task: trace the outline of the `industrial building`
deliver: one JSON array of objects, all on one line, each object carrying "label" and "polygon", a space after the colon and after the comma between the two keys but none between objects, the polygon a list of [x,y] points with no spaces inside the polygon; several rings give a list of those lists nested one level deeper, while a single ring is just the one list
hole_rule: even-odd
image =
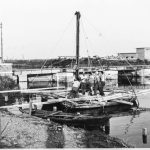
[{"label": "industrial building", "polygon": [[146,60],[144,59],[149,60],[150,60],[150,47],[143,47],[141,48],[136,48],[136,53],[138,57],[137,58],[141,60]]},{"label": "industrial building", "polygon": [[150,47],[143,47],[139,48],[136,48],[136,53],[118,53],[118,57],[121,58],[127,59],[130,60],[134,60],[138,59],[143,60],[149,60],[150,62]]},{"label": "industrial building", "polygon": [[136,60],[138,56],[137,57],[137,53],[118,53],[118,57],[121,58],[127,59],[130,60]]}]

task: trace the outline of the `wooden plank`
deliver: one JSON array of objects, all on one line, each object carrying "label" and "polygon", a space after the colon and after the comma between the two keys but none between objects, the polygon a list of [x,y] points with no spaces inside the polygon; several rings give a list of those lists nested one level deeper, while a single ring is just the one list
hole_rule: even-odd
[{"label": "wooden plank", "polygon": [[121,100],[113,99],[114,100],[110,100],[112,101],[123,104],[131,105],[132,107],[133,103]]},{"label": "wooden plank", "polygon": [[71,102],[72,100],[75,101],[86,100],[86,101],[90,100],[89,101],[95,100],[102,101],[106,101],[119,98],[128,98],[132,96],[132,94],[122,94],[118,93],[116,94],[105,96],[87,96],[79,98],[69,99]]},{"label": "wooden plank", "polygon": [[[33,102],[32,104],[42,105],[43,104],[49,104],[63,101],[63,99],[54,99],[49,101],[43,102]],[[6,106],[1,106],[0,109],[3,108],[7,108],[20,107],[28,107],[29,109],[29,103],[25,103],[27,104],[19,104]]]},{"label": "wooden plank", "polygon": [[[33,102],[33,104],[49,104],[57,102],[66,101],[68,101],[74,104],[77,104],[75,103],[74,102],[82,100],[89,101],[93,101],[91,100],[95,101],[104,102],[109,100],[113,100],[120,103],[128,103],[125,101],[115,100],[118,98],[127,98],[133,95],[131,94],[122,94],[118,93],[116,94],[115,94],[107,96],[102,97],[100,96],[91,96],[71,99],[62,98],[56,99],[50,99],[46,102]],[[0,108],[7,108],[18,107],[29,106],[29,104],[20,104],[22,105],[17,105],[5,106],[1,106]],[[146,90],[143,90],[139,92],[136,92],[137,96],[138,95],[146,94],[150,92],[150,89]],[[1,94],[4,91],[0,91]]]},{"label": "wooden plank", "polygon": [[32,89],[18,90],[12,90],[0,91],[0,93],[14,93],[18,92],[25,93],[32,93],[41,92],[43,90],[50,90],[59,89],[63,89],[65,88],[55,87],[52,87],[48,88],[44,88]]},{"label": "wooden plank", "polygon": [[62,113],[62,111],[58,111],[56,112],[52,112],[44,116],[47,117],[61,113]]},{"label": "wooden plank", "polygon": [[[33,102],[33,104],[48,104],[60,102],[65,101],[67,101],[74,104],[75,105],[76,105],[78,104],[74,102],[77,101],[78,101],[82,100],[83,96],[82,98],[68,99],[64,98],[54,99],[49,99],[48,101],[44,102]],[[113,96],[107,96],[103,97],[95,96],[91,97],[93,96],[88,96],[88,100],[86,97],[85,96],[83,100],[87,100],[87,101],[90,100],[91,101],[96,99],[101,102],[114,99],[121,98],[123,97],[120,95],[115,95]],[[5,106],[1,106],[0,108],[7,108],[18,107],[29,106],[29,104],[16,104],[18,105]]]}]

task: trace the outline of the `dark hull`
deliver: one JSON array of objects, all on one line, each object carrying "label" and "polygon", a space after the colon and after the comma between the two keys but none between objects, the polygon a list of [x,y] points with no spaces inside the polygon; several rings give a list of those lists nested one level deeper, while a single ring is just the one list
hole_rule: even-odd
[{"label": "dark hull", "polygon": [[79,107],[81,108],[77,107],[71,108],[72,107],[67,107],[63,105],[62,105],[61,101],[60,103],[54,104],[49,104],[43,105],[42,110],[51,111],[52,111],[54,106],[58,108],[57,109],[58,111],[62,111],[68,113],[76,113],[78,112],[82,114],[98,115],[104,114],[102,113],[106,113],[109,114],[118,112],[127,111],[131,109],[132,108],[134,107],[130,105],[120,104],[115,102],[109,103],[110,104],[105,106],[101,106],[85,107],[87,108]]},{"label": "dark hull", "polygon": [[103,124],[111,118],[107,116],[81,116],[81,118],[79,114],[79,116],[72,116],[68,117],[64,116],[54,116],[50,117],[50,120],[54,121],[58,123],[71,125],[84,124],[90,124],[88,123],[93,124],[97,123],[99,124]]},{"label": "dark hull", "polygon": [[129,110],[133,107],[129,105],[117,104],[115,105],[110,105],[102,107],[102,106],[97,107],[85,108],[66,108],[65,111],[68,112],[79,112],[83,114],[87,114],[85,113],[92,114],[96,114],[94,113],[98,114],[107,113],[112,113],[124,111],[125,111]]},{"label": "dark hull", "polygon": [[[88,114],[87,116],[87,114],[85,115],[73,113],[65,113],[60,111],[56,112],[51,111],[37,110],[33,110],[32,113],[33,116],[39,117],[44,119],[48,119],[48,118],[52,121],[62,124],[73,125],[78,125],[83,124],[81,125],[88,124],[93,124],[98,123],[102,125],[112,117],[107,115],[96,116],[98,115],[93,115],[93,116]],[[29,109],[21,109],[19,110],[23,113],[29,114]]]}]

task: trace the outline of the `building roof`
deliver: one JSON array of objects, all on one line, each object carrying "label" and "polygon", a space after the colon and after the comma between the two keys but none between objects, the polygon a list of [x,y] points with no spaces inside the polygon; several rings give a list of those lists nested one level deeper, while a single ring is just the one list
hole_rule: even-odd
[{"label": "building roof", "polygon": [[117,53],[120,54],[135,54],[137,53],[133,53],[129,52],[130,53]]},{"label": "building roof", "polygon": [[142,47],[140,48],[135,48],[138,49],[150,49],[150,47]]}]

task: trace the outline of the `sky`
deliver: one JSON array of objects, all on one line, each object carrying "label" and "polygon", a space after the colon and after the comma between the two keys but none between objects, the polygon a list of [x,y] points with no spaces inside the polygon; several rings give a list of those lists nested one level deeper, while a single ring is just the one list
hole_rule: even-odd
[{"label": "sky", "polygon": [[136,47],[150,47],[150,0],[0,0],[0,21],[3,25],[3,41],[4,59],[46,59],[55,58],[59,56],[75,56],[76,46],[76,16],[74,15],[76,11],[80,11],[81,15],[80,22],[80,56],[83,57],[97,55],[101,57],[113,55],[117,55],[117,53],[136,52]]}]

